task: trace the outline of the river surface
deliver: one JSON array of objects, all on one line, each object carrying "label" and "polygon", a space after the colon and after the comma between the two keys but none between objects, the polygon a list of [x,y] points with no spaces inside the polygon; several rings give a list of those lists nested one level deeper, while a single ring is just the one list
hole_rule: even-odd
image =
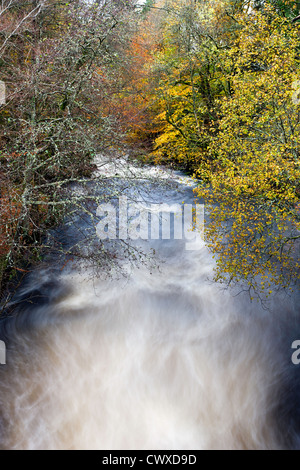
[{"label": "river surface", "polygon": [[[7,366],[0,366],[0,449],[13,449],[267,449],[300,448],[300,369],[291,362],[293,340],[300,339],[299,296],[276,295],[270,301],[267,310],[256,302],[251,302],[247,294],[236,295],[211,282],[214,261],[206,248],[187,252],[183,240],[143,242],[143,250],[155,249],[155,258],[149,264],[134,266],[123,263],[123,275],[106,278],[94,276],[92,269],[61,268],[55,260],[31,273],[19,290],[14,300],[16,307],[11,317],[0,322],[0,337],[7,343]],[[182,177],[177,181],[178,188],[151,184],[151,191],[145,191],[144,198],[147,203],[192,201],[193,197],[189,179]],[[140,194],[145,190],[144,181],[137,184]]]}]

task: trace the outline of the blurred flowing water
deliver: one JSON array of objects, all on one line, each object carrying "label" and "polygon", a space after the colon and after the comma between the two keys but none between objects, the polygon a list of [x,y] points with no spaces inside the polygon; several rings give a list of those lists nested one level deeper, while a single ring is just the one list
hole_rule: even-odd
[{"label": "blurred flowing water", "polygon": [[[12,317],[0,321],[0,338],[7,343],[7,366],[0,366],[0,449],[269,449],[298,448],[300,431],[300,369],[291,363],[293,341],[300,338],[299,305],[298,292],[289,297],[276,295],[269,303],[268,311],[244,294],[235,296],[210,282],[214,264],[206,248],[199,251],[186,251],[183,241],[155,241],[144,245],[144,249],[154,248],[158,270],[146,266],[126,267],[128,276],[110,279],[97,278],[90,272],[71,269],[62,271],[53,263],[32,273],[18,292],[15,301],[19,303]],[[181,179],[180,194],[170,189],[151,189],[152,201],[179,202],[191,200],[192,192],[186,181]]]}]

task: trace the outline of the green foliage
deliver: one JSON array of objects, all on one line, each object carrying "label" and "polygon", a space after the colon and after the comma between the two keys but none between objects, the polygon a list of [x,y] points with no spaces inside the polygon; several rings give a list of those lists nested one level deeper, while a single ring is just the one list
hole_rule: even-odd
[{"label": "green foliage", "polygon": [[163,111],[156,116],[157,123],[161,130],[161,135],[156,139],[153,154],[158,162],[164,162],[177,161],[180,166],[189,171],[193,171],[202,160],[208,158],[207,150],[211,136],[215,134],[215,122],[217,118],[215,100],[226,92],[227,84],[219,70],[219,55],[222,47],[226,47],[227,37],[223,28],[217,29],[215,24],[211,21],[213,2],[186,3],[179,3],[174,11],[169,14],[164,33],[164,48],[157,54],[154,72],[159,79],[156,89],[159,108]]},{"label": "green foliage", "polygon": [[145,15],[149,13],[155,4],[155,0],[146,0],[146,1],[142,6],[142,14]]},{"label": "green foliage", "polygon": [[255,3],[255,7],[263,11],[267,6],[271,6],[276,12],[278,14],[287,18],[293,18],[299,14],[300,5],[300,1],[290,0],[256,0]]}]

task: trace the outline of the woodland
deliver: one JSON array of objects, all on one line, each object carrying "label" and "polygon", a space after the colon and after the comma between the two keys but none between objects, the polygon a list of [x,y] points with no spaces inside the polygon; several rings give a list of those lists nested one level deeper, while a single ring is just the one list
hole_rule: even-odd
[{"label": "woodland", "polygon": [[206,242],[216,259],[215,280],[222,283],[243,283],[252,295],[259,292],[271,295],[274,288],[293,289],[299,285],[300,195],[300,2],[288,0],[148,0],[144,3],[128,0],[72,0],[68,2],[55,0],[0,0],[0,80],[5,86],[5,98],[0,105],[0,289],[2,297],[10,283],[40,261],[52,244],[44,240],[47,232],[60,224],[72,206],[84,207],[83,197],[67,189],[72,185],[87,182],[95,170],[95,157],[100,154],[116,159],[128,153],[142,165],[162,165],[184,171],[197,180],[195,197],[205,201],[209,216],[206,225]]}]

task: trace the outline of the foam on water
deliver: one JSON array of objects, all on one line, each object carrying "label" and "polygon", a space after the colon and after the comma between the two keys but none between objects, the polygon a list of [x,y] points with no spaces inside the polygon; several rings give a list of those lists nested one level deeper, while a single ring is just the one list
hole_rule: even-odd
[{"label": "foam on water", "polygon": [[275,297],[268,312],[245,296],[233,297],[230,291],[224,291],[209,281],[213,268],[213,261],[206,249],[196,252],[187,252],[180,243],[171,249],[166,243],[156,244],[160,269],[151,273],[147,267],[135,268],[128,279],[87,279],[86,273],[64,272],[60,278],[50,268],[32,274],[22,292],[36,289],[49,295],[48,301],[35,305],[20,306],[17,315],[2,323],[1,330],[7,341],[7,366],[0,368],[0,441],[2,449],[274,449],[298,446],[299,388],[298,370],[291,362],[291,343],[300,336],[300,326],[296,299]]}]

